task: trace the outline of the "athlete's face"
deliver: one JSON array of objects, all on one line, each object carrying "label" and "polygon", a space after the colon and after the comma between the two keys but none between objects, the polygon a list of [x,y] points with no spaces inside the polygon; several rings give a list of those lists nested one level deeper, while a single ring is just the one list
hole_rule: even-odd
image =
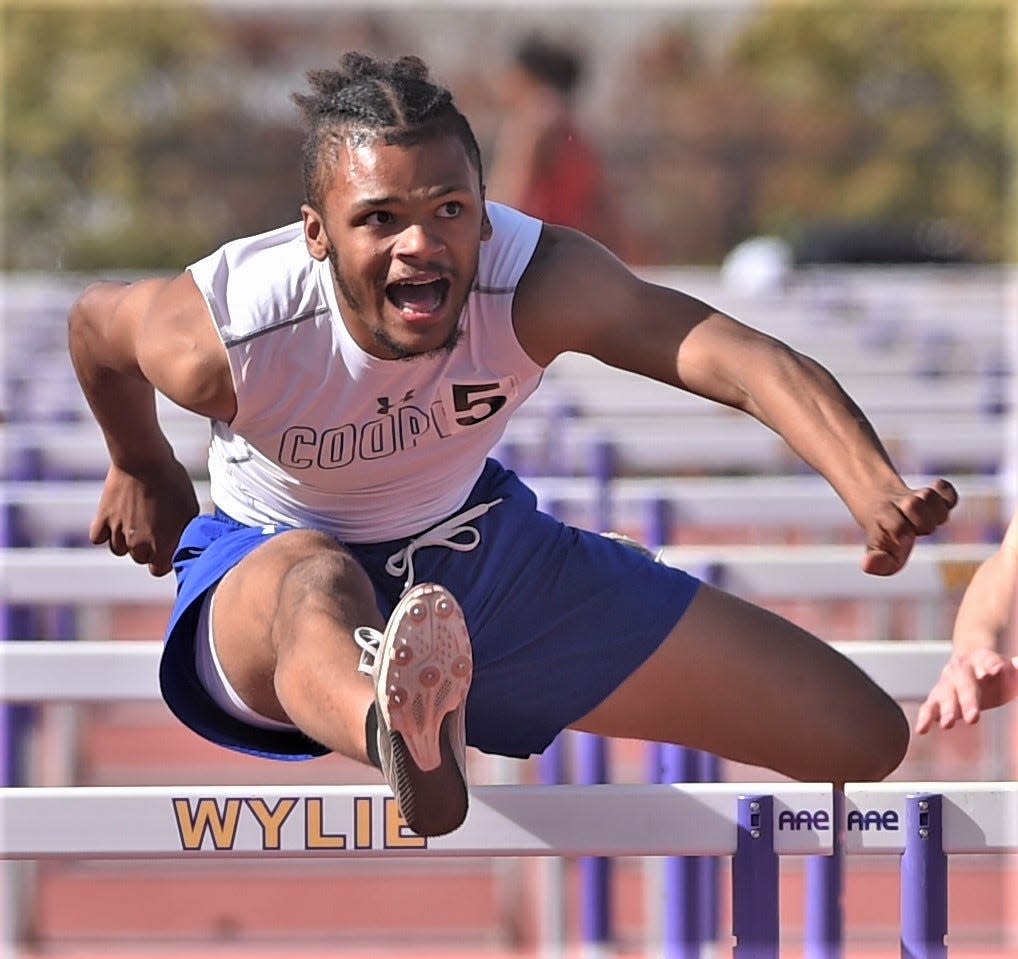
[{"label": "athlete's face", "polygon": [[338,146],[331,184],[325,192],[321,211],[304,204],[302,208],[305,238],[312,257],[330,260],[344,322],[356,343],[367,352],[384,359],[397,359],[450,348],[457,341],[459,316],[476,275],[480,243],[490,235],[479,178],[462,143],[455,136],[439,136],[415,145],[388,145],[379,140]]}]

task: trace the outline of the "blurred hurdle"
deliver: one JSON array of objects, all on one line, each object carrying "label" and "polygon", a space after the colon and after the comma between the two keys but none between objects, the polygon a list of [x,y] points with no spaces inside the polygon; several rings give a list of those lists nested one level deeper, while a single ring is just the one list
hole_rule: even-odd
[{"label": "blurred hurdle", "polygon": [[[995,549],[992,543],[960,544],[937,544],[932,542],[919,544],[904,569],[892,577],[869,577],[858,568],[861,552],[857,545],[733,546],[673,546],[662,549],[662,561],[687,569],[702,569],[712,566],[722,571],[724,587],[737,595],[776,598],[855,598],[873,600],[900,598],[924,600],[940,597],[952,587],[964,586],[977,565]],[[172,600],[174,589],[172,578],[154,578],[102,549],[44,548],[0,548],[0,603],[101,605]]]},{"label": "blurred hurdle", "polygon": [[[854,521],[828,483],[819,475],[795,475],[704,477],[652,477],[614,476],[608,463],[603,475],[577,476],[526,476],[526,483],[534,490],[542,507],[565,521],[592,529],[626,529],[655,549],[667,543],[682,544],[686,525],[749,527],[756,533],[794,529],[825,537],[836,531],[855,530]],[[56,546],[72,537],[83,540],[102,491],[99,480],[30,480],[6,482],[0,488],[0,508],[7,512],[19,546]],[[1000,478],[988,476],[951,477],[961,499],[952,517],[952,525],[967,524],[980,530],[977,539],[1000,539],[1001,514],[1007,514],[1005,485]],[[212,506],[207,481],[194,484],[203,509]],[[904,478],[913,486],[923,481],[918,476]],[[600,450],[601,459],[610,457],[610,449]]]}]

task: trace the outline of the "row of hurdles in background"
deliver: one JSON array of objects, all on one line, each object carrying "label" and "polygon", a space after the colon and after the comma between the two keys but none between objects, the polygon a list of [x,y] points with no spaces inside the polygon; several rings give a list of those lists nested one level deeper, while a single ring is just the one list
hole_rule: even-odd
[{"label": "row of hurdles in background", "polygon": [[[622,528],[652,545],[683,542],[685,531],[698,526],[796,531],[821,541],[843,537],[851,522],[841,502],[819,476],[774,474],[790,462],[779,441],[750,419],[680,414],[663,421],[660,409],[633,422],[574,410],[558,416],[555,400],[510,430],[498,454],[525,474],[543,463],[548,473],[528,477],[546,508],[565,519],[595,528]],[[8,423],[5,471],[10,480],[3,493],[3,543],[16,549],[5,554],[5,595],[15,638],[79,639],[107,635],[96,610],[108,602],[168,602],[170,583],[152,579],[100,551],[52,549],[82,543],[106,464],[101,438],[93,423]],[[928,642],[943,635],[942,605],[950,603],[989,547],[960,543],[923,548],[899,577],[876,581],[857,572],[858,547],[803,546],[775,551],[769,547],[666,547],[663,557],[741,595],[772,603],[801,597],[863,600],[871,616],[867,635],[890,637],[891,605],[900,601],[919,610],[915,633],[924,643],[853,643],[845,649],[902,701],[922,699],[947,655],[946,643]],[[693,956],[716,933],[716,875],[711,862],[684,857],[670,861],[662,876],[672,908],[663,915],[671,956]],[[124,678],[116,688],[151,692],[155,674],[152,645],[141,653],[121,643],[100,655],[89,643],[75,644],[72,699],[83,695],[90,676],[98,678],[108,700],[117,697],[106,680]],[[924,424],[931,444],[926,460],[960,458],[967,468],[997,467],[1000,462],[1000,417],[972,410],[977,428],[963,421],[956,435],[942,414]],[[829,957],[843,934],[838,909],[842,864],[838,855],[808,859],[807,939]],[[953,526],[988,543],[999,539],[1002,489],[994,476],[967,475],[959,483],[963,505]],[[583,937],[591,944],[611,941],[610,859],[589,856],[583,860]],[[177,452],[195,475],[203,473],[207,429],[200,420],[167,409],[166,421]],[[41,699],[54,687],[51,655],[66,655],[61,641],[30,651],[11,643],[4,652],[30,658],[5,662],[12,681],[35,653],[45,673],[35,688]],[[717,764],[680,750],[650,764],[660,771],[680,769],[682,779],[714,779]],[[547,867],[545,941],[561,942],[562,871]],[[719,478],[667,477],[654,470],[678,467],[760,470],[773,475]],[[582,740],[582,775],[591,782],[605,778],[603,743]],[[132,677],[122,677],[118,665],[135,666]],[[208,487],[199,483],[200,500],[208,505]],[[83,621],[76,613],[86,603],[91,612]],[[8,769],[21,762],[12,749]],[[588,477],[565,475],[585,467]],[[544,766],[556,765],[553,749]]]},{"label": "row of hurdles in background", "polygon": [[[7,702],[158,700],[156,679],[159,641],[109,641],[107,628],[95,610],[119,603],[168,603],[174,587],[167,579],[154,579],[102,550],[38,548],[8,548],[1,554],[5,572],[0,600],[10,613],[35,608],[63,608],[62,634],[45,641],[0,643],[0,700]],[[876,601],[905,596],[924,606],[949,597],[993,546],[965,544],[930,544],[916,553],[903,575],[887,580],[847,575],[857,555],[857,546],[720,547],[665,547],[663,560],[700,571],[706,576],[758,601],[772,601],[805,593]],[[717,915],[716,876],[690,849],[681,855],[664,850],[650,854],[679,857],[669,859],[666,923],[673,956],[698,956],[701,944],[715,939],[714,921],[704,911]],[[901,702],[924,698],[948,653],[945,641],[874,641],[838,645]],[[832,850],[817,850],[808,860],[807,938],[816,956],[838,956],[842,929],[836,905],[841,896],[841,847],[832,844]],[[612,850],[592,847],[584,852],[584,936],[591,942],[611,941],[608,879]],[[671,755],[657,756],[661,773],[653,778],[712,779],[717,769],[690,766],[691,753],[669,748]],[[580,780],[592,785],[606,778],[602,741],[581,736]],[[546,898],[549,914],[546,925],[554,928],[563,897],[559,874],[549,868]],[[75,797],[86,799],[91,793],[58,791],[60,816],[71,815]],[[17,800],[51,794],[16,785],[5,795]],[[283,805],[257,805],[269,827]],[[240,805],[202,805],[210,814],[213,807],[239,813]],[[22,765],[17,782],[31,781],[31,772]],[[775,955],[766,944],[761,952],[743,951],[740,955]],[[188,791],[179,786],[171,792],[179,798]],[[931,951],[902,953],[906,955],[940,955]],[[220,795],[215,786],[205,788],[210,797]],[[567,842],[559,855],[575,854]],[[586,821],[586,814],[576,808],[573,817]],[[746,950],[754,936],[742,933]],[[704,884],[715,887],[710,896],[704,896]],[[1000,817],[1005,829],[1014,817]],[[210,821],[212,833],[221,828]],[[556,759],[554,747],[547,759]]]},{"label": "row of hurdles in background", "polygon": [[[504,464],[524,474],[543,475],[693,475],[706,473],[766,475],[802,472],[802,467],[782,439],[751,418],[654,382],[639,381],[587,358],[571,357],[553,362],[546,379],[548,384],[528,400],[510,423],[496,453]],[[1000,376],[912,382],[890,376],[866,377],[867,390],[848,388],[866,412],[902,470],[919,473],[995,474],[1013,451],[1008,449],[1008,425],[1013,414],[1013,378]],[[91,420],[27,420],[0,423],[0,473],[6,480],[85,479],[105,475],[104,446],[98,428]],[[208,424],[161,400],[164,428],[180,459],[195,477],[206,475]],[[410,441],[428,416],[411,405],[407,410],[392,410],[371,424],[370,443],[397,446]],[[353,444],[367,440],[351,425],[337,425]],[[407,440],[404,419],[413,415],[414,429]],[[332,448],[321,438],[319,459]],[[342,468],[342,463],[325,462],[326,467]],[[574,367],[568,375],[558,375],[564,367]]]},{"label": "row of hurdles in background", "polygon": [[[1004,320],[1014,294],[1014,267],[920,268],[816,268],[799,270],[781,287],[747,293],[725,282],[722,272],[708,268],[644,268],[639,272],[651,282],[691,293],[807,353],[844,376],[859,373],[889,373],[901,379],[922,378],[943,380],[958,375],[1006,373],[1009,362]],[[5,404],[17,419],[64,419],[85,412],[75,396],[59,389],[71,373],[66,358],[66,316],[74,300],[93,278],[86,275],[5,274],[0,280],[5,341],[12,362],[5,371]],[[21,363],[32,358],[31,369]]]},{"label": "row of hurdles in background", "polygon": [[[1014,416],[1018,331],[1008,326],[1008,297],[1018,296],[1015,278],[1008,270],[806,271],[781,292],[745,298],[719,284],[716,271],[647,270],[652,280],[697,294],[817,358],[837,375],[871,418],[902,469],[912,472],[997,473],[1015,441],[1008,431],[1009,417]],[[558,358],[547,371],[542,388],[525,404],[508,428],[500,453],[506,464],[526,473],[572,475],[611,468],[618,474],[733,472],[756,474],[794,472],[799,467],[781,440],[749,418],[672,389],[606,367],[587,357],[570,355]],[[76,382],[66,350],[65,318],[68,308],[87,278],[4,278],[5,343],[9,352],[3,379],[0,474],[6,479],[93,478],[105,474],[101,441]],[[196,477],[204,475],[207,426],[164,401],[159,409],[180,457]],[[375,424],[373,440],[401,441],[397,414],[390,425]]]},{"label": "row of hurdles in background", "polygon": [[[781,441],[751,419],[575,357],[559,360],[508,429],[497,455],[529,478],[549,511],[590,528],[620,528],[664,550],[662,558],[764,604],[808,597],[861,600],[872,614],[865,633],[876,640],[839,645],[902,702],[924,697],[947,654],[941,615],[1001,532],[1001,471],[1013,460],[1014,348],[1006,341],[995,276],[981,289],[899,292],[897,312],[874,309],[881,290],[810,285],[739,308],[705,290],[699,294],[751,322],[761,313],[789,324],[768,330],[824,362],[845,379],[904,469],[961,475],[962,506],[952,527],[986,543],[923,543],[902,575],[877,581],[857,572],[858,546],[828,546],[851,525],[843,505],[819,478],[803,474]],[[610,857],[633,854],[664,857],[663,955],[691,957],[716,938],[716,856],[732,856],[736,956],[777,956],[775,863],[793,834],[809,843],[794,854],[808,857],[806,948],[812,959],[840,956],[841,855],[884,831],[838,832],[854,813],[892,808],[899,823],[924,815],[924,824],[894,832],[913,845],[881,849],[922,865],[903,878],[902,955],[942,956],[947,906],[927,891],[945,887],[943,853],[1015,850],[1011,789],[994,784],[897,784],[880,800],[850,790],[842,811],[825,786],[809,800],[776,784],[607,785],[603,743],[580,737],[580,785],[478,787],[468,822],[449,848],[416,849],[373,785],[348,792],[176,787],[171,798],[142,789],[107,792],[66,785],[49,792],[30,785],[24,727],[5,718],[3,742],[8,786],[0,795],[5,857],[110,855],[114,836],[100,830],[90,851],[74,845],[91,812],[138,827],[126,856],[166,855],[144,844],[160,833],[152,818],[173,808],[175,836],[206,846],[236,818],[242,830],[257,830],[244,854],[309,855],[284,844],[299,822],[307,845],[309,814],[317,825],[315,855],[502,855],[583,856],[583,939],[593,946],[610,941]],[[16,350],[34,362],[8,364],[0,453],[4,630],[6,639],[49,641],[0,643],[2,704],[154,698],[158,642],[112,643],[103,610],[121,603],[167,603],[173,587],[99,551],[61,548],[82,544],[107,464],[104,447],[77,390],[63,347],[63,323],[31,330],[32,305]],[[684,546],[689,528],[739,526],[807,532],[820,546]],[[204,475],[208,425],[161,402],[167,430],[181,459],[198,479]],[[653,754],[650,779],[713,779],[711,758],[671,749]],[[546,927],[551,947],[563,938],[561,874],[549,866]],[[890,642],[889,605],[899,601],[919,611],[907,642]],[[724,837],[705,849],[691,825],[705,802]],[[10,836],[41,842],[29,822],[44,822],[53,846],[7,847]],[[559,743],[542,764],[546,782],[562,780]],[[785,828],[807,817],[815,826],[825,819],[831,830]],[[990,844],[972,850],[972,835],[981,830]],[[699,473],[753,474],[701,480]],[[398,443],[398,419],[388,433]]]}]

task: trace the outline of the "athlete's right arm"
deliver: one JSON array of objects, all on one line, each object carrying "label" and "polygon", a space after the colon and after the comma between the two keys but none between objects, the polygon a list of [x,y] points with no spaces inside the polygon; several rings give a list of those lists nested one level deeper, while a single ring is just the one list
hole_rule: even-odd
[{"label": "athlete's right arm", "polygon": [[88,287],[70,310],[69,322],[69,348],[78,379],[107,441],[113,462],[123,466],[165,457],[167,444],[155,418],[154,388],[179,405],[198,414],[228,421],[234,414],[235,399],[226,354],[209,315],[208,309],[190,274],[184,273],[170,279],[147,279],[132,283],[99,282]]},{"label": "athlete's right arm", "polygon": [[72,307],[68,319],[69,350],[81,387],[105,438],[111,464],[90,536],[94,543],[108,542],[116,555],[130,554],[135,561],[148,564],[153,573],[162,574],[170,570],[170,557],[185,523],[198,511],[193,486],[157,422],[155,398],[156,389],[181,406],[203,416],[229,421],[235,413],[235,398],[227,357],[202,297],[189,273],[169,279],[148,279],[129,284],[102,282],[89,286]]}]

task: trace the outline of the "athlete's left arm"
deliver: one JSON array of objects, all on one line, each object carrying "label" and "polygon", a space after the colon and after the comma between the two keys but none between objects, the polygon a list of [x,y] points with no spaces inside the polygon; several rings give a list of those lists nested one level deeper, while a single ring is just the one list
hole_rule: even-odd
[{"label": "athlete's left arm", "polygon": [[784,438],[794,452],[829,481],[865,532],[867,550],[862,568],[879,576],[894,573],[904,565],[917,535],[929,534],[946,520],[958,497],[950,484],[940,478],[924,488],[910,489],[902,479],[865,415],[826,369],[788,345],[739,322],[695,298],[639,279],[603,247],[573,231],[546,225],[539,246],[519,286],[514,307],[514,322],[521,344],[538,363],[545,364],[566,350],[585,353],[616,367],[635,372],[748,413]]}]

